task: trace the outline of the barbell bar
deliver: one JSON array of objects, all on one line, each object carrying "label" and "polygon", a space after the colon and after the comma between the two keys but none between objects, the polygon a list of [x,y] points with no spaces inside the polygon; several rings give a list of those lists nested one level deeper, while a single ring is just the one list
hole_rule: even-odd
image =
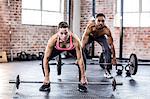
[{"label": "barbell bar", "polygon": [[[111,85],[113,83],[107,82],[88,82],[89,85]],[[50,84],[80,84],[80,82],[52,82],[54,81],[50,82]],[[20,83],[44,83],[41,81],[20,81]],[[16,81],[14,80],[10,80],[9,83],[16,83]],[[124,85],[120,82],[117,82],[116,85]]]},{"label": "barbell bar", "polygon": [[[131,75],[135,75],[137,73],[138,67],[138,60],[136,54],[134,54],[132,53],[129,58],[129,62],[123,63],[119,63],[115,64],[117,68],[117,66],[127,65],[125,66],[127,67],[128,66],[129,67],[129,71]],[[101,62],[97,63],[91,62],[87,62],[87,65],[114,65],[111,63],[99,63]],[[70,63],[59,63],[61,64],[55,63],[49,63],[49,65],[57,65],[61,66],[62,65],[78,65],[74,62]],[[41,63],[40,65],[42,65]]]},{"label": "barbell bar", "polygon": [[[134,64],[136,60],[137,61],[137,57],[136,54],[131,54],[129,60],[129,62],[125,63],[120,63],[122,62],[115,64],[116,66],[125,65],[129,65],[127,64],[131,65],[134,61]],[[95,62],[97,63],[92,62],[88,62],[85,64],[90,65],[114,65],[112,63],[107,63]],[[71,63],[61,63],[61,65],[77,65],[77,63],[73,62],[69,62]],[[58,65],[57,61],[56,63],[49,63],[49,65]],[[136,61],[136,65],[138,65],[138,63]],[[132,61],[131,59],[132,57]],[[41,63],[40,65],[42,65]]]},{"label": "barbell bar", "polygon": [[[89,85],[111,85],[113,83],[107,82],[88,82]],[[55,82],[51,81],[50,84],[82,84],[79,82]],[[20,83],[43,83],[43,81],[20,81]],[[9,83],[16,83],[16,81],[14,80],[10,80]],[[117,82],[116,85],[124,85],[120,82]]]},{"label": "barbell bar", "polygon": [[[89,62],[91,63],[87,63],[87,65],[114,65],[112,63],[99,63]],[[78,65],[74,62],[70,63],[63,63],[60,65]],[[129,63],[116,63],[118,64],[114,64],[117,66],[123,65],[127,65]],[[59,65],[56,63],[49,63],[49,65]],[[40,65],[41,65],[41,64],[40,63]]]},{"label": "barbell bar", "polygon": [[[115,78],[113,78],[112,83],[110,82],[88,82],[88,85],[112,85],[113,92],[115,90],[117,85],[123,85],[123,83],[121,82],[116,82]],[[16,80],[9,80],[9,83],[15,83],[16,88],[19,89],[20,82],[21,83],[43,83],[43,81],[24,81],[20,80],[20,76],[18,75],[17,74]],[[81,82],[55,82],[51,81],[50,84],[81,84]]]}]

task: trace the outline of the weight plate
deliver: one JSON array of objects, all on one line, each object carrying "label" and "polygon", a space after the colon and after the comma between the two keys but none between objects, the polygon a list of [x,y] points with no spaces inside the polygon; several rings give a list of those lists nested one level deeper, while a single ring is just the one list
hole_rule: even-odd
[{"label": "weight plate", "polygon": [[61,65],[62,67],[61,55],[59,54],[57,61],[57,75],[61,75]]},{"label": "weight plate", "polygon": [[[104,63],[104,57],[102,52],[99,58],[99,63]],[[100,66],[102,69],[106,69],[105,68],[104,64],[100,64]]]},{"label": "weight plate", "polygon": [[138,66],[138,62],[136,54],[131,54],[129,59],[129,63],[130,61],[131,65],[129,65],[129,70],[131,75],[135,75],[137,72]]},{"label": "weight plate", "polygon": [[16,83],[15,84],[17,89],[19,89],[20,79],[19,75],[17,75],[16,79]]},{"label": "weight plate", "polygon": [[112,83],[112,88],[114,92],[116,89],[116,82],[115,78],[113,78]]},{"label": "weight plate", "polygon": [[61,75],[61,65],[59,64],[57,64],[57,75]]}]

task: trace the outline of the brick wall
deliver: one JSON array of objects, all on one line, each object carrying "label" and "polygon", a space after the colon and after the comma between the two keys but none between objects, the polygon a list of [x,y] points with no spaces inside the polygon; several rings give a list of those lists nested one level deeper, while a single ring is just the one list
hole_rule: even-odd
[{"label": "brick wall", "polygon": [[[0,11],[1,15],[0,16],[1,20],[0,21],[0,41],[1,39],[0,46],[0,50],[3,51],[7,51],[8,58],[10,58],[10,51],[11,49],[13,53],[12,54],[14,58],[16,57],[18,52],[24,51],[31,54],[38,54],[38,52],[42,51],[42,53],[45,49],[45,47],[49,38],[52,34],[56,32],[56,27],[54,26],[50,26],[26,25],[21,24],[21,0],[10,0],[10,6],[8,6],[8,4],[7,0],[1,0],[0,3]],[[9,30],[11,30],[11,34],[10,35]],[[10,23],[11,25],[8,24]]]},{"label": "brick wall", "polygon": [[149,61],[150,55],[149,51],[150,47],[150,28],[145,28],[141,27],[137,28],[126,27],[124,30],[124,36],[123,49],[124,47],[123,51],[123,55],[125,56],[129,56],[129,53],[136,53],[139,59],[148,59]]},{"label": "brick wall", "polygon": [[[9,58],[10,56],[10,49],[12,49],[13,55],[15,58],[17,53],[21,51],[25,51],[29,53],[37,53],[40,51],[44,51],[48,39],[52,34],[56,32],[56,27],[51,26],[23,25],[21,23],[21,0],[10,0],[10,6],[9,8],[7,0],[0,0],[0,51],[6,51]],[[149,41],[150,39],[150,28],[141,28],[143,27],[137,28],[132,28],[126,27],[128,28],[124,28],[123,50],[123,57],[129,58],[130,53],[136,53],[139,59],[149,59],[150,57],[149,51],[150,45]],[[118,28],[113,26],[114,21],[115,9],[116,5],[115,0],[96,0],[96,13],[103,12],[106,16],[106,22],[107,24],[110,28],[112,32],[112,35],[114,39],[114,43],[117,57],[119,56],[119,46],[120,28]],[[92,0],[81,0],[81,20],[80,18],[81,24],[81,33],[83,33],[89,18],[92,16]],[[95,55],[97,55],[101,52],[101,48],[99,44],[95,43]],[[11,31],[11,35],[9,31],[9,29]],[[10,25],[11,27],[11,29],[10,29]]]},{"label": "brick wall", "polygon": [[0,51],[7,51],[8,52],[10,48],[10,37],[9,39],[10,36],[8,30],[9,32],[9,26],[8,19],[9,21],[8,7],[6,6],[7,4],[6,0],[0,0]]},{"label": "brick wall", "polygon": [[91,1],[93,0],[81,0],[81,4],[80,2],[81,6],[81,12],[80,25],[81,23],[80,27],[81,33],[83,33],[87,23],[90,17],[92,17],[92,2]]}]

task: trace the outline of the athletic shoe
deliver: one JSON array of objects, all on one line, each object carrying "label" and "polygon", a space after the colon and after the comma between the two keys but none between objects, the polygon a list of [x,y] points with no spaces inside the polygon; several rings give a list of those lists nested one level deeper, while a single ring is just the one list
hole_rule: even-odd
[{"label": "athletic shoe", "polygon": [[81,92],[87,92],[87,89],[85,85],[79,84],[78,85],[78,90]]},{"label": "athletic shoe", "polygon": [[50,91],[50,83],[46,85],[43,84],[39,89],[39,91]]},{"label": "athletic shoe", "polygon": [[105,70],[104,77],[108,78],[109,79],[113,78],[111,75],[110,71],[109,70]]}]

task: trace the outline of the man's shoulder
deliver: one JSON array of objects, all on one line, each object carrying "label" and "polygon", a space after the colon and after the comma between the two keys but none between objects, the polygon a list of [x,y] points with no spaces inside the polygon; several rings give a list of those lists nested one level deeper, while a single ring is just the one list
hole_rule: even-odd
[{"label": "man's shoulder", "polygon": [[110,28],[106,25],[105,24],[104,28],[108,29]]},{"label": "man's shoulder", "polygon": [[110,30],[109,26],[105,25],[104,28]]},{"label": "man's shoulder", "polygon": [[109,31],[110,33],[110,27],[109,27],[105,25],[104,27],[105,31]]},{"label": "man's shoulder", "polygon": [[74,33],[71,34],[71,35],[74,41],[80,41],[80,39],[78,35]]}]

